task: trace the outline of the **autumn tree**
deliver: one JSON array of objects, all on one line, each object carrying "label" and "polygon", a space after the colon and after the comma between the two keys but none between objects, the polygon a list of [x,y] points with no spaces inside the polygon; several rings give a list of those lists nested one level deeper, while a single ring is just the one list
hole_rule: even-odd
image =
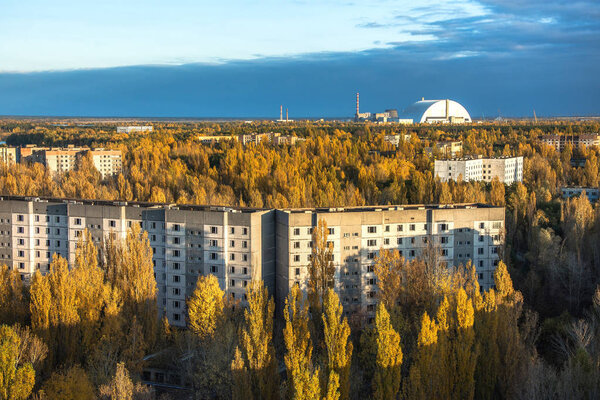
[{"label": "autumn tree", "polygon": [[386,309],[384,303],[379,303],[376,314],[375,324],[376,330],[377,354],[376,369],[373,381],[373,397],[376,399],[391,399],[396,398],[400,388],[401,380],[401,368],[403,357],[400,340],[400,336],[391,326],[389,314]]},{"label": "autumn tree", "polygon": [[196,288],[187,303],[188,313],[188,328],[201,338],[205,338],[213,335],[218,325],[219,321],[223,316],[224,308],[224,291],[219,287],[218,278],[214,275],[200,276],[197,281]]},{"label": "autumn tree", "polygon": [[349,398],[350,384],[350,369],[353,349],[353,345],[349,338],[351,333],[347,318],[343,317],[343,308],[340,302],[337,294],[333,289],[329,288],[326,293],[323,304],[324,311],[322,316],[324,331],[324,339],[327,350],[327,368],[328,374],[335,372],[339,381],[340,399],[344,400]]},{"label": "autumn tree", "polygon": [[320,219],[316,228],[313,228],[311,258],[309,267],[308,298],[314,321],[319,320],[318,316],[320,315],[323,305],[323,300],[327,289],[332,288],[334,284],[335,267],[333,263],[333,246],[328,240],[329,230],[325,221]]},{"label": "autumn tree", "polygon": [[304,303],[303,295],[301,289],[295,284],[286,299],[284,311],[285,327],[283,332],[285,345],[287,351],[284,357],[286,368],[288,383],[287,382],[288,391],[287,398],[297,400],[301,400],[318,399],[320,396],[319,375],[319,369],[313,367],[312,360],[312,344],[310,340],[310,333],[308,325],[308,308]]},{"label": "autumn tree", "polygon": [[244,312],[244,326],[241,330],[240,344],[241,353],[236,352],[236,357],[232,366],[233,371],[239,382],[250,382],[250,392],[253,399],[273,399],[277,398],[278,382],[276,371],[277,362],[275,356],[273,341],[274,301],[269,296],[268,291],[261,281],[252,281],[247,290],[248,307]]},{"label": "autumn tree", "polygon": [[85,371],[79,366],[75,366],[63,371],[57,371],[53,372],[49,379],[43,384],[43,392],[48,399],[65,400],[94,400],[96,397],[94,392],[94,388]]},{"label": "autumn tree", "polygon": [[10,324],[19,323],[25,323],[28,316],[27,302],[24,293],[24,289],[21,277],[17,270],[11,270],[5,265],[0,265],[0,323]]},{"label": "autumn tree", "polygon": [[30,395],[35,383],[35,373],[32,365],[28,362],[19,362],[19,353],[21,341],[16,332],[10,327],[2,324],[0,327],[0,400],[26,400]]}]

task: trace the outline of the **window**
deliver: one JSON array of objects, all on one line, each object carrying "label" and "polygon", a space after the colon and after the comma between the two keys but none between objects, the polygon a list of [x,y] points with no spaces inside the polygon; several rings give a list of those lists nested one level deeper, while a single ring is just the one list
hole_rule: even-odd
[{"label": "window", "polygon": [[173,230],[176,231],[180,231],[181,228],[179,224],[173,224]]},{"label": "window", "polygon": [[385,238],[384,241],[384,245],[388,245],[390,244],[390,240],[389,238]]},{"label": "window", "polygon": [[448,224],[442,223],[444,224],[439,224],[439,230],[443,232],[448,230]]},{"label": "window", "polygon": [[404,231],[403,230],[403,225],[398,225],[397,227],[397,231],[400,232]]},{"label": "window", "polygon": [[390,232],[390,227],[391,226],[387,225],[385,227],[385,232]]},{"label": "window", "polygon": [[502,222],[495,221],[497,222],[493,222],[493,229],[501,229],[502,227]]},{"label": "window", "polygon": [[211,254],[210,252],[210,259],[213,260],[217,260],[218,258],[217,253],[212,252]]},{"label": "window", "polygon": [[212,267],[211,265],[211,273],[218,273],[218,267],[213,265]]},{"label": "window", "polygon": [[424,224],[423,227],[424,230],[427,230],[428,229],[428,225],[426,224]]},{"label": "window", "polygon": [[242,257],[242,261],[246,262],[247,260],[248,262],[248,256],[247,254],[243,254]]},{"label": "window", "polygon": [[181,301],[176,300],[174,301],[173,302],[173,307],[177,309],[179,309],[181,305],[180,302]]},{"label": "window", "polygon": [[375,278],[370,278],[367,280],[367,284],[370,285],[375,285]]},{"label": "window", "polygon": [[233,280],[230,280],[230,287],[235,287],[235,280],[231,279]]},{"label": "window", "polygon": [[295,268],[295,276],[299,276],[300,274],[300,268]]},{"label": "window", "polygon": [[18,245],[23,246],[25,243],[24,239],[18,239]]},{"label": "window", "polygon": [[55,222],[58,223],[60,222],[60,217],[58,216],[55,217]]},{"label": "window", "polygon": [[248,242],[246,241],[242,241],[242,248],[248,248]]},{"label": "window", "polygon": [[180,244],[180,238],[178,237],[174,237],[173,240],[173,244]]},{"label": "window", "polygon": [[479,279],[483,279],[483,273],[479,273],[478,276],[479,274]]},{"label": "window", "polygon": [[397,243],[398,245],[402,245],[403,243],[403,238],[397,238]]},{"label": "window", "polygon": [[230,254],[230,259],[231,261],[235,261],[235,254],[233,253]]},{"label": "window", "polygon": [[174,264],[173,262],[173,269],[175,270],[179,270],[180,268],[180,264],[179,262],[175,262]]},{"label": "window", "polygon": [[25,252],[21,250],[19,251],[18,252],[18,257],[23,257],[25,256]]},{"label": "window", "polygon": [[367,254],[367,258],[370,260],[375,259],[376,255],[376,253],[374,252],[370,252]]},{"label": "window", "polygon": [[410,250],[409,254],[411,258],[412,257],[415,257],[415,250]]},{"label": "window", "polygon": [[480,260],[479,262],[479,266],[481,269],[484,265],[482,264],[484,264],[483,260]]},{"label": "window", "polygon": [[447,244],[448,242],[448,237],[443,236],[442,238],[441,236],[440,242],[443,244]]},{"label": "window", "polygon": [[442,256],[448,256],[448,249],[442,249]]},{"label": "window", "polygon": [[175,321],[179,321],[180,319],[180,314],[176,313],[173,314],[173,318]]},{"label": "window", "polygon": [[173,275],[172,280],[175,283],[179,283],[180,281],[180,276],[178,275]]},{"label": "window", "polygon": [[484,229],[485,227],[485,223],[481,222],[483,223],[480,223],[479,227],[481,228],[479,229]]},{"label": "window", "polygon": [[248,269],[247,267],[243,267],[243,274],[246,275],[248,274]]},{"label": "window", "polygon": [[24,220],[24,215],[19,214],[17,217],[17,221],[19,222],[23,222]]},{"label": "window", "polygon": [[244,227],[245,228],[242,228],[243,235],[247,235],[248,233],[248,228]]},{"label": "window", "polygon": [[377,231],[377,227],[375,226],[369,226],[367,230],[369,234],[370,233],[376,233]]},{"label": "window", "polygon": [[293,231],[293,234],[296,235],[300,235],[300,230],[299,228],[295,228]]},{"label": "window", "polygon": [[295,241],[293,244],[293,248],[296,249],[300,248],[300,243],[299,241]]},{"label": "window", "polygon": [[371,247],[377,245],[377,241],[373,239],[367,241],[367,245]]},{"label": "window", "polygon": [[180,257],[180,250],[173,250],[172,253],[173,256],[176,257]]},{"label": "window", "polygon": [[235,234],[235,229],[236,228],[232,227],[230,229],[230,234],[233,234],[231,235]]},{"label": "window", "polygon": [[230,272],[231,274],[235,274],[235,267],[233,266],[231,267],[230,268]]},{"label": "window", "polygon": [[415,231],[415,224],[410,224],[409,226],[409,230],[411,231]]},{"label": "window", "polygon": [[484,236],[480,235],[478,239],[479,242],[483,242],[484,240]]},{"label": "window", "polygon": [[297,254],[293,256],[294,263],[295,262],[299,262],[300,260],[300,255]]},{"label": "window", "polygon": [[492,254],[498,254],[498,247],[492,247],[491,250]]},{"label": "window", "polygon": [[109,227],[113,228],[116,227],[116,221],[114,220],[109,220]]},{"label": "window", "polygon": [[209,246],[212,247],[217,247],[218,245],[218,241],[213,239],[214,240],[210,240],[209,242]]},{"label": "window", "polygon": [[235,242],[236,241],[232,240],[230,242],[230,247],[235,247]]},{"label": "window", "polygon": [[18,227],[17,229],[17,233],[24,233],[24,227]]},{"label": "window", "polygon": [[478,255],[483,255],[484,253],[484,249],[482,248],[478,248],[477,251],[478,251]]},{"label": "window", "polygon": [[210,229],[211,234],[218,234],[218,227],[214,226],[211,226]]},{"label": "window", "polygon": [[333,228],[328,228],[328,234],[330,235],[334,235],[335,233],[335,229]]}]

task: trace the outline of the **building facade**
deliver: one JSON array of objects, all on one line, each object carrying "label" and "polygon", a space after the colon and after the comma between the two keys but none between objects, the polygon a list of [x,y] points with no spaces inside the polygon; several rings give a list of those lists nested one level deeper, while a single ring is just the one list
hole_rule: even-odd
[{"label": "building facade", "polygon": [[0,198],[0,262],[16,269],[26,282],[34,272],[48,273],[53,254],[59,254],[74,265],[76,247],[86,228],[98,245],[111,234],[123,239],[130,228],[139,226],[146,231],[153,254],[154,270],[158,288],[158,306],[173,325],[185,326],[186,298],[193,293],[198,276],[212,274],[217,276],[222,289],[232,298],[245,301],[246,287],[252,279],[261,279],[275,297],[280,310],[291,286],[298,284],[305,289],[312,246],[312,231],[321,219],[327,222],[335,267],[335,285],[347,314],[360,313],[372,318],[377,300],[377,284],[373,266],[381,248],[398,250],[408,260],[419,257],[431,243],[438,250],[442,261],[449,265],[465,264],[471,259],[475,265],[481,287],[485,289],[493,286],[493,273],[497,265],[503,244],[504,208],[476,204],[435,206],[407,206],[361,207],[326,209],[293,209],[275,210],[99,201],[80,201],[15,197]]},{"label": "building facade", "polygon": [[333,262],[335,266],[335,286],[347,315],[359,312],[371,319],[374,315],[377,298],[377,281],[374,271],[375,260],[381,249],[398,250],[405,259],[411,260],[421,256],[430,243],[439,251],[442,261],[449,265],[465,265],[470,259],[474,263],[482,290],[493,286],[493,274],[500,258],[499,254],[503,243],[504,221],[504,208],[479,205],[431,206],[407,206],[363,207],[320,209],[292,209],[276,211],[276,297],[280,306],[294,284],[306,290],[312,244],[311,235],[321,218],[326,222],[329,231],[328,240],[333,246]]},{"label": "building facade", "polygon": [[132,133],[134,132],[139,133],[152,132],[153,130],[153,126],[120,126],[122,127],[117,127],[117,133]]},{"label": "building facade", "polygon": [[591,203],[597,202],[600,198],[600,188],[594,187],[562,187],[561,190],[562,198],[566,199],[574,197],[580,197],[584,192],[586,196]]},{"label": "building facade", "polygon": [[431,156],[434,154],[434,150],[440,153],[445,157],[452,158],[459,156],[462,152],[463,148],[462,145],[462,141],[446,141],[440,142],[435,144],[435,147],[429,147],[425,148],[425,153]]},{"label": "building facade", "polygon": [[458,180],[461,176],[463,181],[480,181],[491,182],[495,177],[501,182],[509,185],[515,182],[522,182],[523,176],[523,157],[520,156],[516,157],[482,158],[469,158],[442,160],[435,160],[434,165],[434,173],[443,183],[452,180]]},{"label": "building facade", "polygon": [[0,147],[0,164],[4,165],[5,166],[9,166],[15,164],[18,160],[18,156],[17,149],[14,147],[1,146],[3,147]]},{"label": "building facade", "polygon": [[558,151],[562,151],[569,143],[573,148],[577,148],[593,146],[600,146],[600,134],[582,134],[580,135],[543,135],[540,139],[542,143],[549,145],[553,147]]}]

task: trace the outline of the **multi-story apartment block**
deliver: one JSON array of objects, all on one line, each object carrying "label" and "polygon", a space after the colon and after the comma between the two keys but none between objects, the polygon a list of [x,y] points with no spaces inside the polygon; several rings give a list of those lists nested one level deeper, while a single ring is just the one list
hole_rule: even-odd
[{"label": "multi-story apartment block", "polygon": [[434,148],[445,157],[449,157],[452,158],[456,157],[462,153],[462,141],[447,141],[443,142],[435,143],[435,147],[431,147],[425,148],[425,153],[432,156],[434,152]]},{"label": "multi-story apartment block", "polygon": [[8,166],[12,165],[16,163],[18,159],[17,153],[17,149],[14,147],[9,147],[3,146],[1,147],[0,148],[0,164],[5,165],[3,166]]},{"label": "multi-story apartment block", "polygon": [[95,167],[100,172],[103,179],[115,176],[122,172],[122,154],[121,150],[107,150],[102,148],[92,149],[85,147],[81,148],[72,146],[65,148],[50,148],[44,147],[26,146],[18,149],[18,158],[20,162],[42,163],[53,173],[61,173],[69,171],[75,168],[78,159],[88,153],[91,154],[92,160]]},{"label": "multi-story apartment block", "polygon": [[396,249],[408,260],[419,257],[430,244],[434,245],[446,265],[458,265],[473,261],[483,290],[491,287],[503,240],[504,208],[476,204],[437,206],[396,206],[323,209],[290,209],[278,210],[95,201],[80,201],[15,197],[0,198],[0,261],[17,270],[26,282],[35,271],[48,272],[53,254],[61,255],[74,265],[76,247],[85,229],[89,230],[94,241],[99,244],[111,234],[124,239],[128,230],[137,225],[147,232],[153,255],[154,270],[158,288],[158,307],[174,325],[185,326],[186,298],[191,295],[199,275],[215,274],[227,295],[245,302],[246,287],[253,278],[263,280],[281,308],[290,288],[296,283],[305,289],[312,246],[312,231],[323,218],[329,230],[328,240],[333,246],[333,261],[336,267],[335,287],[348,314],[359,312],[372,317],[377,299],[377,283],[373,267],[380,249]]},{"label": "multi-story apartment block", "polygon": [[185,299],[193,292],[199,275],[212,274],[217,276],[222,287],[230,297],[244,301],[246,286],[251,279],[262,279],[270,290],[274,293],[274,212],[267,210],[235,209],[218,207],[182,206],[92,201],[45,200],[17,197],[6,197],[0,200],[0,263],[5,263],[21,273],[22,279],[27,280],[36,270],[47,273],[54,253],[61,255],[73,266],[76,246],[86,228],[90,232],[94,241],[99,244],[112,233],[118,238],[125,238],[128,229],[137,224],[147,232],[152,252],[158,291],[158,305],[173,324],[181,326],[185,324]]},{"label": "multi-story apartment block", "polygon": [[568,143],[574,148],[586,147],[593,146],[600,146],[600,134],[582,134],[578,135],[545,135],[541,136],[541,142],[548,145],[552,146],[558,151],[562,151]]},{"label": "multi-story apartment block", "polygon": [[311,235],[321,218],[326,222],[329,231],[328,240],[333,246],[333,261],[336,268],[335,278],[336,286],[346,313],[363,312],[368,316],[373,317],[377,300],[377,283],[373,268],[380,249],[397,249],[405,259],[411,260],[420,256],[430,243],[439,250],[442,260],[449,265],[465,264],[470,260],[474,262],[482,290],[493,286],[493,273],[499,261],[499,251],[503,243],[504,208],[479,205],[427,206],[410,206],[361,207],[322,209],[293,209],[276,211],[276,232],[277,298],[280,305],[292,286],[298,284],[305,290],[312,246]]},{"label": "multi-story apartment block", "polygon": [[465,181],[481,181],[490,182],[496,177],[499,181],[509,185],[515,182],[521,182],[523,178],[523,157],[518,157],[480,158],[471,158],[440,160],[436,160],[434,164],[434,170],[435,176],[439,177],[441,181],[446,182],[450,180],[458,180],[460,176]]},{"label": "multi-story apartment block", "polygon": [[596,202],[600,199],[600,188],[594,187],[562,187],[561,190],[562,198],[566,199],[574,197],[580,197],[584,192],[586,196],[591,203]]},{"label": "multi-story apartment block", "polygon": [[153,126],[120,126],[122,127],[117,127],[117,133],[128,133],[139,132],[137,133],[152,132],[153,130]]},{"label": "multi-story apartment block", "polygon": [[401,137],[403,141],[409,141],[412,135],[408,134],[397,134],[393,135],[385,135],[383,140],[397,147],[399,146]]}]

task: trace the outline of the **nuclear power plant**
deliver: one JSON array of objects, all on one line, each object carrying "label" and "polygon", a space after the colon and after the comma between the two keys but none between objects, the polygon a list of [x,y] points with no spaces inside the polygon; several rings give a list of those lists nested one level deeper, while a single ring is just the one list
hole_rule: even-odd
[{"label": "nuclear power plant", "polygon": [[407,124],[428,123],[454,124],[467,123],[471,123],[472,120],[466,108],[459,103],[450,99],[440,100],[427,100],[423,98],[407,107],[399,114],[396,109],[390,109],[377,113],[366,112],[360,113],[360,107],[359,94],[357,91],[356,96],[356,105],[355,122],[362,122],[368,121],[377,122],[394,122]]}]

